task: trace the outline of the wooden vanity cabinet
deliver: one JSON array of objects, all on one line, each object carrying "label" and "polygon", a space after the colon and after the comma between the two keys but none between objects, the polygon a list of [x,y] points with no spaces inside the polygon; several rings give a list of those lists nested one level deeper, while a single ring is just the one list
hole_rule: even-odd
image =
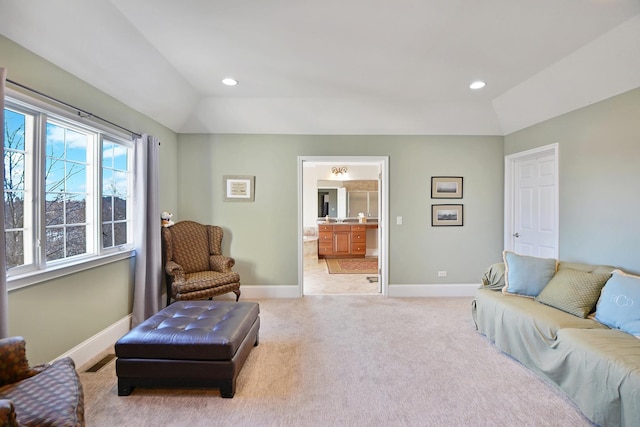
[{"label": "wooden vanity cabinet", "polygon": [[322,258],[327,255],[333,255],[333,226],[328,224],[318,224],[318,257]]},{"label": "wooden vanity cabinet", "polygon": [[351,248],[350,253],[354,256],[360,256],[364,257],[366,254],[366,225],[352,225],[350,230],[351,234]]},{"label": "wooden vanity cabinet", "polygon": [[355,225],[349,224],[318,224],[318,258],[357,257],[364,257],[366,254],[366,226],[359,224]]}]

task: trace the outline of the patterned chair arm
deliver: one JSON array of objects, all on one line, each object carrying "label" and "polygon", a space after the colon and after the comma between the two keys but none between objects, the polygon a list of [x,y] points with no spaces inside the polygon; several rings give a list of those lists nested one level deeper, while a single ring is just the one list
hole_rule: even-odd
[{"label": "patterned chair arm", "polygon": [[235,264],[235,259],[222,255],[210,255],[210,268],[214,271],[225,273],[230,271]]},{"label": "patterned chair arm", "polygon": [[26,344],[23,337],[16,336],[0,339],[0,386],[7,384],[11,384],[32,376],[40,372],[43,367],[30,368],[26,353]]},{"label": "patterned chair arm", "polygon": [[186,278],[184,270],[182,266],[178,264],[174,261],[168,261],[165,266],[166,275],[167,274],[173,278],[173,282],[183,282]]},{"label": "patterned chair arm", "polygon": [[0,426],[15,427],[19,426],[17,422],[16,417],[15,409],[13,404],[10,400],[4,399],[0,399]]}]

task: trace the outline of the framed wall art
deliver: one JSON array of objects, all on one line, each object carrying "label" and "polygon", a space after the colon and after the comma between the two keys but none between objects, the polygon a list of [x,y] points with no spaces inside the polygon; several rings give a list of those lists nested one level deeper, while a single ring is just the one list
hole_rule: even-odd
[{"label": "framed wall art", "polygon": [[249,202],[253,202],[255,199],[255,194],[254,190],[255,184],[255,176],[243,175],[223,175],[224,195],[224,201]]},{"label": "framed wall art", "polygon": [[436,204],[432,205],[431,226],[463,226],[463,204]]},{"label": "framed wall art", "polygon": [[463,177],[435,176],[431,178],[431,198],[436,199],[461,199],[463,196]]}]

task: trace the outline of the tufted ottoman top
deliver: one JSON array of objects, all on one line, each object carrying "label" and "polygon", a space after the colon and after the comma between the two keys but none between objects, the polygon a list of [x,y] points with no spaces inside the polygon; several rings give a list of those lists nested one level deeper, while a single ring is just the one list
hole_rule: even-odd
[{"label": "tufted ottoman top", "polygon": [[231,360],[259,314],[259,304],[252,302],[203,301],[178,301],[163,309],[134,328],[115,343],[116,357],[121,358],[194,360]]}]

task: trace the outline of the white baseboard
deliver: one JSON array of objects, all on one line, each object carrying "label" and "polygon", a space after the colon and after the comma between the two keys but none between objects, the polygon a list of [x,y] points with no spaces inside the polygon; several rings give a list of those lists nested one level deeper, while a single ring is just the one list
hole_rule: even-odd
[{"label": "white baseboard", "polygon": [[126,334],[130,329],[132,315],[128,315],[97,334],[86,340],[60,356],[56,360],[65,357],[71,357],[74,361],[77,368],[79,368],[90,361],[97,356],[107,348],[115,343],[118,339]]},{"label": "white baseboard", "polygon": [[424,284],[417,284],[413,285],[399,284],[395,285],[391,284],[388,287],[388,296],[391,297],[469,297],[474,295],[476,291],[480,286],[479,284],[434,284],[430,285]]}]

